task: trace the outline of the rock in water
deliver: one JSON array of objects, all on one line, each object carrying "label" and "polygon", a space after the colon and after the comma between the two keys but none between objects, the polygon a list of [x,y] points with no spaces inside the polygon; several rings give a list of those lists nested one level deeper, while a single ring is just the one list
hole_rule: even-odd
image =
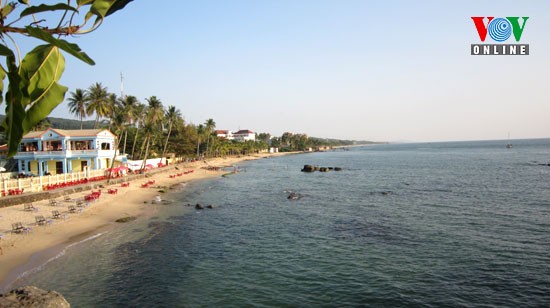
[{"label": "rock in water", "polygon": [[294,192],[290,192],[288,196],[287,197],[288,200],[298,200],[302,197],[300,195]]},{"label": "rock in water", "polygon": [[54,291],[46,291],[33,286],[26,286],[24,287],[18,288],[0,296],[0,307],[12,308],[27,307],[61,308],[70,307],[69,302],[60,294]]}]

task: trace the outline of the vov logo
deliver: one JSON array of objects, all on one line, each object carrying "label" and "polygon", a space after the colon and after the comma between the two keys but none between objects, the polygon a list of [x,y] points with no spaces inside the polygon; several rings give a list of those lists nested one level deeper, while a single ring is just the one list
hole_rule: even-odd
[{"label": "vov logo", "polygon": [[[526,24],[529,17],[514,17],[510,16],[505,18],[499,17],[471,17],[476,29],[481,42],[485,42],[488,35],[492,41],[500,43],[509,40],[512,35],[516,42],[520,42],[522,36],[525,29]],[[471,55],[529,55],[529,44],[471,44]]]}]

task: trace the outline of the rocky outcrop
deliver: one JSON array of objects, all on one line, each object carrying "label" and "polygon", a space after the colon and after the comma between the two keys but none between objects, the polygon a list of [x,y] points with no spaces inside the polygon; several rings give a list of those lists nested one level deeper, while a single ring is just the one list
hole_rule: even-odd
[{"label": "rocky outcrop", "polygon": [[0,307],[11,308],[27,307],[54,308],[61,308],[70,307],[69,302],[60,294],[54,291],[46,291],[33,286],[27,286],[18,288],[0,296]]},{"label": "rocky outcrop", "polygon": [[332,170],[337,171],[342,171],[342,168],[340,167],[320,167],[312,165],[304,165],[304,167],[300,170],[303,172],[316,172],[314,171],[327,172]]}]

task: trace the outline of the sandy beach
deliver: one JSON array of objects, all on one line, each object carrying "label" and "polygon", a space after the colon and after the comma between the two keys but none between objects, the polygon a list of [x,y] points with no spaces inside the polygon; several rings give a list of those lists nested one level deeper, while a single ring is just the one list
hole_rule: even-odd
[{"label": "sandy beach", "polygon": [[[219,177],[228,171],[218,170],[206,170],[201,167],[208,166],[219,167],[230,166],[242,161],[283,155],[287,153],[278,153],[274,154],[259,154],[251,156],[220,158],[190,163],[178,164],[178,170],[173,166],[166,167],[165,171],[155,174],[148,178],[132,181],[128,187],[121,187],[121,184],[105,185],[99,199],[91,202],[81,212],[69,213],[68,206],[75,204],[75,200],[81,200],[86,195],[90,194],[90,190],[70,195],[71,201],[65,201],[58,197],[56,206],[49,205],[49,201],[45,200],[32,203],[36,210],[26,211],[23,204],[0,209],[0,286],[8,284],[23,272],[35,266],[40,265],[41,260],[34,260],[32,257],[56,246],[65,245],[78,241],[101,229],[116,228],[119,224],[114,221],[123,217],[144,215],[152,208],[147,206],[158,194],[159,186],[169,186],[180,183],[206,178]],[[31,228],[30,232],[21,234],[12,233],[12,224],[16,222],[20,222],[25,226]],[[43,225],[38,225],[34,218],[39,215],[43,215],[49,222]],[[147,188],[142,188],[141,184],[148,180],[155,180],[154,184]],[[63,217],[59,219],[53,219],[52,210],[58,210]],[[194,170],[192,172],[179,176],[169,177],[174,174]],[[108,189],[118,189],[117,194],[107,194]]]}]

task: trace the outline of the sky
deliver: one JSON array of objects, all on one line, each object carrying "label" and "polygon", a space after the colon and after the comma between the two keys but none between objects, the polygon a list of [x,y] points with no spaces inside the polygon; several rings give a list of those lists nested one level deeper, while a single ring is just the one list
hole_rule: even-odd
[{"label": "sky", "polygon": [[[60,82],[72,91],[100,82],[112,92],[121,94],[121,72],[124,77],[124,94],[136,96],[143,104],[149,96],[157,96],[165,106],[174,105],[179,109],[187,122],[202,123],[209,118],[215,119],[217,129],[248,129],[280,136],[284,132],[305,133],[314,137],[380,141],[413,141],[420,142],[503,139],[550,138],[550,34],[550,1],[438,1],[298,0],[236,0],[156,1],[134,0],[124,9],[107,18],[99,29],[90,34],[68,39],[80,46],[97,64],[92,67],[68,55],[65,72]],[[470,45],[481,42],[470,16],[529,16],[521,41],[530,45],[530,56],[470,56]],[[65,101],[50,116],[72,118]]]}]

